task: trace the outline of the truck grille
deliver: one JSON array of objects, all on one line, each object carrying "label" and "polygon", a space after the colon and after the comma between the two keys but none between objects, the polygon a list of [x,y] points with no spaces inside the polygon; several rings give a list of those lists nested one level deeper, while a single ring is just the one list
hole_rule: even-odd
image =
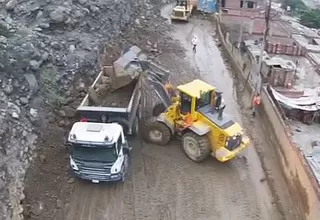
[{"label": "truck grille", "polygon": [[79,173],[83,178],[90,179],[106,180],[109,179],[111,171],[111,166],[113,165],[106,164],[88,163],[89,162],[83,163],[84,162],[75,161],[75,162],[79,169]]},{"label": "truck grille", "polygon": [[229,140],[227,142],[226,148],[230,151],[234,150],[235,149],[241,145],[242,139],[242,138],[241,134],[238,134],[234,136],[229,138]]},{"label": "truck grille", "polygon": [[179,17],[183,17],[184,15],[184,13],[179,11],[175,11],[174,14],[174,16]]}]

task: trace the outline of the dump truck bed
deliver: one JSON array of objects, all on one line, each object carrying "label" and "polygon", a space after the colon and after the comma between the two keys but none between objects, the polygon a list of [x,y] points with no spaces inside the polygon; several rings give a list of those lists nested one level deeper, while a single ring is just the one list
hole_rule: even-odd
[{"label": "dump truck bed", "polygon": [[83,101],[81,105],[82,106],[100,107],[115,108],[128,108],[131,100],[134,98],[134,91],[138,81],[137,79],[134,79],[131,83],[121,88],[115,90],[113,91],[103,93],[105,94],[100,94],[98,98],[100,99],[100,103],[96,103],[90,98],[90,94],[87,95]]},{"label": "dump truck bed", "polygon": [[103,66],[100,72],[95,80],[88,90],[87,94],[77,109],[78,114],[81,118],[85,118],[90,122],[116,122],[120,123],[129,134],[136,118],[141,97],[140,84],[140,75],[142,72],[141,66],[134,61],[136,59],[145,59],[145,56],[138,47],[134,46],[126,50],[112,66]]},{"label": "dump truck bed", "polygon": [[109,84],[112,83],[107,80],[105,73],[105,71],[101,71],[95,81],[89,89],[88,93],[83,100],[77,109],[81,116],[86,118],[92,121],[99,122],[103,122],[101,118],[103,114],[108,118],[123,118],[129,120],[132,118],[132,115],[136,115],[141,96],[139,78],[132,80],[129,84],[117,89],[113,90]]}]

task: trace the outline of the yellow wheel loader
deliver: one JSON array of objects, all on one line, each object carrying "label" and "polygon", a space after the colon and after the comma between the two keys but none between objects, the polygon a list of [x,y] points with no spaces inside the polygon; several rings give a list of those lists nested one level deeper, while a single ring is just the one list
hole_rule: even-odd
[{"label": "yellow wheel loader", "polygon": [[195,1],[189,0],[178,0],[176,1],[176,5],[173,9],[171,16],[171,20],[173,21],[175,20],[188,21],[191,16],[193,10],[195,5]]},{"label": "yellow wheel loader", "polygon": [[182,146],[185,153],[192,161],[199,162],[203,161],[210,154],[219,161],[224,162],[233,158],[249,145],[249,138],[243,134],[242,126],[230,119],[227,115],[223,113],[225,106],[221,105],[222,99],[222,93],[217,92],[214,86],[212,86],[200,80],[195,80],[183,85],[179,85],[176,89],[170,84],[168,80],[161,80],[166,83],[162,86],[159,80],[150,80],[152,88],[157,94],[161,101],[153,109],[153,117],[146,119],[143,130],[143,137],[145,141],[160,145],[167,145],[174,135],[180,136],[182,140]]}]

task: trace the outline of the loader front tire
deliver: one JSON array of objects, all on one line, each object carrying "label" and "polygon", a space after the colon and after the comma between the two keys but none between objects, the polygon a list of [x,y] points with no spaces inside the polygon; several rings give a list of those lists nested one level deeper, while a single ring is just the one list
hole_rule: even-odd
[{"label": "loader front tire", "polygon": [[193,161],[198,163],[201,162],[207,158],[210,153],[211,150],[209,141],[207,136],[199,136],[193,132],[188,132],[183,135],[182,140],[183,149],[186,155]]},{"label": "loader front tire", "polygon": [[153,143],[159,145],[166,145],[171,139],[172,135],[170,129],[163,123],[156,120],[158,118],[156,117],[150,117],[145,123],[143,130],[143,137],[146,142]]}]

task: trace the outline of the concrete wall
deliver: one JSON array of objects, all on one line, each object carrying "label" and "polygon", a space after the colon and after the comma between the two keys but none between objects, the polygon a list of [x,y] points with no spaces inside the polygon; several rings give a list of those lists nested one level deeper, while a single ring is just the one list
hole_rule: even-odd
[{"label": "concrete wall", "polygon": [[[261,109],[259,113],[265,124],[269,129],[268,133],[270,133],[274,136],[272,144],[279,156],[281,164],[281,168],[285,176],[290,190],[292,194],[297,196],[301,201],[301,208],[304,210],[307,220],[313,220],[320,219],[320,193],[319,186],[312,172],[303,155],[291,140],[290,128],[281,117],[275,102],[274,103],[273,98],[269,93],[265,87],[261,92],[262,104]],[[217,27],[217,34],[219,35],[222,45],[229,56],[229,60],[232,66],[243,80],[245,80],[249,70],[242,71],[242,67],[244,63],[249,61],[245,58],[240,56],[240,52],[229,42],[228,38],[229,38],[228,34],[223,34],[219,23],[220,19],[217,15],[218,24]],[[247,83],[248,90],[252,92],[253,90],[252,83]]]},{"label": "concrete wall", "polygon": [[265,87],[261,94],[262,104],[262,108],[260,112],[261,117],[265,119],[266,127],[269,127],[274,134],[277,141],[275,147],[279,155],[281,162],[283,171],[293,193],[298,193],[301,200],[302,207],[305,212],[308,219],[312,220],[319,219],[320,213],[320,193],[318,184],[313,174],[302,153],[294,143],[292,142],[290,128],[282,118],[272,97]]}]

